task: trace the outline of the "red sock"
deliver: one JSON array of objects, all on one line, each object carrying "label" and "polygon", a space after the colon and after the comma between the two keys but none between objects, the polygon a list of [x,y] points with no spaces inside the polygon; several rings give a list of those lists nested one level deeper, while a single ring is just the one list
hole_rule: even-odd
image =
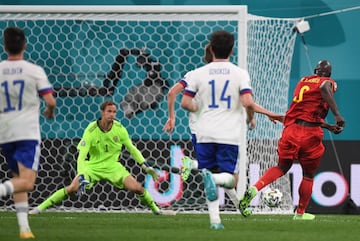
[{"label": "red sock", "polygon": [[283,171],[277,166],[276,166],[268,169],[263,175],[254,185],[257,189],[259,191],[264,187],[267,185],[271,183],[280,177],[284,175]]},{"label": "red sock", "polygon": [[313,178],[303,177],[301,184],[300,182],[299,191],[299,203],[297,209],[297,214],[304,214],[305,212],[305,210],[309,203],[311,197],[313,185]]}]

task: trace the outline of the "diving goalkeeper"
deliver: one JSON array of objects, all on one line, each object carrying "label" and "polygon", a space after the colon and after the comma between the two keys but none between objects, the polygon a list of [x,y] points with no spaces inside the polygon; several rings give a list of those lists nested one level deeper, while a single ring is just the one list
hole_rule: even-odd
[{"label": "diving goalkeeper", "polygon": [[101,118],[90,123],[85,130],[82,138],[77,147],[79,153],[77,161],[77,175],[73,180],[70,185],[58,190],[38,206],[31,210],[29,214],[38,214],[44,211],[53,205],[61,202],[71,194],[77,193],[81,194],[85,192],[85,189],[91,189],[97,183],[102,180],[107,181],[119,189],[125,189],[134,192],[142,203],[151,209],[154,214],[160,214],[160,210],[153,200],[149,193],[128,171],[118,160],[123,146],[124,145],[133,158],[142,168],[146,173],[151,175],[154,180],[158,180],[158,176],[153,168],[146,165],[145,160],[142,154],[133,144],[125,127],[120,122],[115,120],[117,108],[114,102],[107,100],[101,104],[100,108],[101,112]]}]

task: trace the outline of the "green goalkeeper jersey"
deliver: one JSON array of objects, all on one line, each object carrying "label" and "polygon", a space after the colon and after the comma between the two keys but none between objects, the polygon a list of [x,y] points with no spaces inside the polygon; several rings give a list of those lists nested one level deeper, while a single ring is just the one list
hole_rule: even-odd
[{"label": "green goalkeeper jersey", "polygon": [[139,150],[134,146],[131,140],[125,127],[118,121],[114,121],[111,129],[107,132],[102,131],[98,124],[99,120],[90,123],[85,130],[83,136],[78,145],[77,148],[79,150],[78,161],[78,170],[85,166],[96,169],[106,169],[110,167],[115,163],[117,163],[122,150],[122,146],[124,145],[135,161],[141,165],[145,160],[143,156]]}]

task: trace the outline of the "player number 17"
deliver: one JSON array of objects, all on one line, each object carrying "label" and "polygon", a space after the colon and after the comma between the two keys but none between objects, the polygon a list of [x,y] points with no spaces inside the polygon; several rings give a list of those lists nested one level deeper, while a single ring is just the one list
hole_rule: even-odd
[{"label": "player number 17", "polygon": [[[2,86],[5,95],[5,99],[6,103],[4,106],[3,112],[7,112],[16,110],[16,107],[12,105],[10,95],[11,97],[11,93],[10,88],[14,87],[15,88],[19,88],[18,92],[19,94],[18,106],[18,110],[21,110],[22,108],[22,103],[24,87],[25,83],[24,80],[15,80],[11,82],[7,81],[5,81],[1,83],[1,88]],[[9,85],[10,82],[10,87]],[[12,87],[11,85],[12,82]]]}]

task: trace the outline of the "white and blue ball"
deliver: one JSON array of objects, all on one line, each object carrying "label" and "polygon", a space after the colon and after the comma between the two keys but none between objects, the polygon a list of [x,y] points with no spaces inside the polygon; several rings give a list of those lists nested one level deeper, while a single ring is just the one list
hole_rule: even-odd
[{"label": "white and blue ball", "polygon": [[262,199],[263,201],[267,206],[272,208],[280,206],[281,202],[282,204],[282,199],[283,195],[279,189],[273,188],[269,188],[263,192]]}]

